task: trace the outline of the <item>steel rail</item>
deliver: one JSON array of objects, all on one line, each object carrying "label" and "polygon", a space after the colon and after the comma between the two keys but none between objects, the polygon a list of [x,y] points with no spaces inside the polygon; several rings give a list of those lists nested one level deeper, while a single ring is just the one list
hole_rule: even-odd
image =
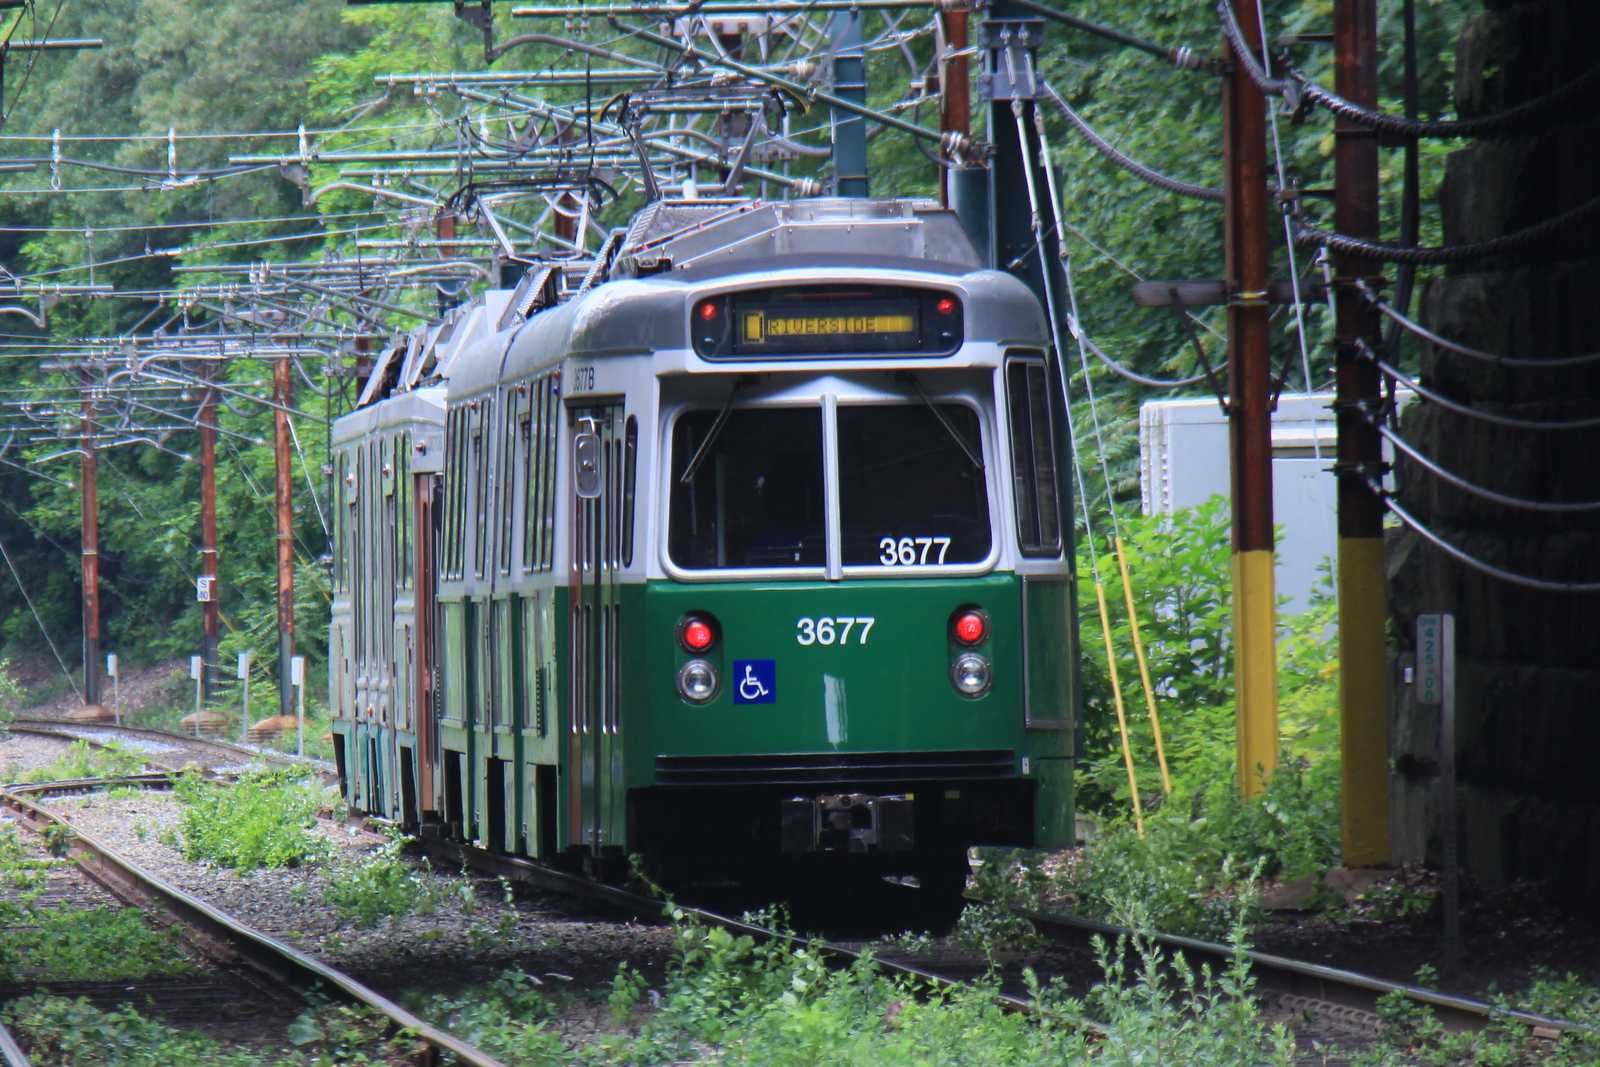
[{"label": "steel rail", "polygon": [[63,720],[31,719],[16,719],[6,727],[9,731],[40,736],[69,737],[96,743],[73,732],[82,730],[124,733],[164,742],[178,742],[207,746],[246,759],[257,759],[310,769],[325,773],[333,772],[334,766],[324,761],[289,753],[265,752],[219,738],[197,737],[146,726],[104,723],[80,723]]},{"label": "steel rail", "polygon": [[[1330,1003],[1376,1013],[1379,998],[1395,993],[1435,1011],[1443,1025],[1455,1029],[1480,1029],[1497,1020],[1510,1020],[1552,1034],[1593,1032],[1589,1027],[1534,1013],[1501,1008],[1485,1002],[1406,983],[1398,983],[1366,974],[1246,949],[1242,952],[1259,984],[1278,992],[1304,996]],[[1118,938],[1147,937],[1167,949],[1184,952],[1226,964],[1239,951],[1230,946],[1191,937],[1153,932],[1148,934],[1062,912],[1018,908],[1015,913],[1056,934]]]},{"label": "steel rail", "polygon": [[[775,930],[693,906],[677,904],[553,868],[525,858],[494,853],[427,834],[418,839],[431,860],[448,862],[452,866],[464,866],[551,891],[576,896],[638,915],[661,915],[674,908],[687,917],[738,934],[781,942],[800,949],[814,944],[800,935]],[[873,962],[884,970],[937,989],[956,989],[965,983],[911,964],[887,960],[874,955]],[[822,941],[819,948],[825,953],[849,965],[860,961],[862,953],[857,949]],[[995,1001],[1005,1008],[1031,1015],[1038,1013],[1035,1004],[1024,998],[997,992]],[[378,825],[386,825],[383,820],[369,820]]]},{"label": "steel rail", "polygon": [[451,1053],[461,1063],[479,1067],[505,1067],[500,1061],[462,1040],[435,1027],[354,978],[277,939],[256,930],[169,883],[109,847],[62,816],[48,810],[29,798],[50,793],[93,789],[122,784],[139,784],[154,788],[171,780],[167,775],[113,779],[80,780],[0,789],[0,807],[10,808],[36,831],[55,824],[69,831],[81,867],[120,896],[127,892],[149,901],[206,940],[224,945],[245,963],[276,981],[306,991],[329,987],[348,999],[369,1006],[387,1017],[398,1030],[413,1034],[433,1050]]}]

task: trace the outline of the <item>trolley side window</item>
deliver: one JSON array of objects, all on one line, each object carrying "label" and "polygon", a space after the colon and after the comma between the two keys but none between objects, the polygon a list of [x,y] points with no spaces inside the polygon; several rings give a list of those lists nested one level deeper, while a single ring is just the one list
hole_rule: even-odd
[{"label": "trolley side window", "polygon": [[448,424],[447,451],[447,494],[445,524],[445,576],[452,579],[460,579],[463,573],[465,513],[465,411],[459,408],[451,413]]},{"label": "trolley side window", "polygon": [[628,415],[625,425],[622,526],[622,564],[626,567],[632,567],[634,554],[634,532],[637,471],[638,433],[637,417]]},{"label": "trolley side window", "polygon": [[489,495],[489,460],[486,430],[491,421],[491,403],[486,399],[471,411],[471,465],[474,490],[470,521],[474,530],[473,577],[482,578],[486,570],[487,538],[489,520],[488,509],[493,500]]},{"label": "trolley side window", "polygon": [[676,565],[687,569],[820,568],[825,564],[826,530],[821,408],[817,407],[730,410],[718,429],[719,411],[692,411],[678,417],[673,432],[669,553]]},{"label": "trolley side window", "polygon": [[838,410],[841,548],[843,565],[912,568],[972,564],[987,559],[993,544],[978,414],[962,404],[941,404],[841,405]]},{"label": "trolley side window", "polygon": [[1007,365],[1007,389],[1018,540],[1022,554],[1029,556],[1057,556],[1061,550],[1061,523],[1049,377],[1043,360],[1011,360]]}]

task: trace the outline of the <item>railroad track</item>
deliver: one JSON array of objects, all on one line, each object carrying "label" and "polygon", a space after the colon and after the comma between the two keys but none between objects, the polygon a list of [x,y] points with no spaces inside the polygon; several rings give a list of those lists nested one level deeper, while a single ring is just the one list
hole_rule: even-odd
[{"label": "railroad track", "polygon": [[[293,991],[300,997],[314,990],[368,1007],[388,1019],[396,1031],[408,1033],[432,1056],[448,1053],[459,1063],[479,1067],[501,1067],[499,1061],[469,1044],[429,1024],[357,980],[288,945],[254,929],[140,867],[39,802],[46,797],[86,792],[113,786],[164,787],[171,780],[165,775],[144,775],[122,779],[97,779],[8,787],[0,791],[0,806],[24,825],[42,834],[52,826],[69,835],[72,856],[83,870],[114,895],[181,927],[188,941],[212,961],[247,974],[267,988]],[[27,1062],[14,1042],[0,1036],[0,1048],[8,1063]]]},{"label": "railroad track", "polygon": [[[1379,998],[1396,993],[1429,1009],[1450,1029],[1480,1029],[1497,1020],[1524,1024],[1533,1039],[1553,1040],[1582,1028],[1567,1021],[1524,1012],[1506,1012],[1485,1002],[1322,965],[1251,951],[1245,953],[1260,991],[1299,1013],[1311,1012],[1375,1029]],[[453,1051],[449,1035],[434,1031],[372,990],[276,940],[243,927],[221,913],[108,854],[109,850],[74,829],[88,869],[107,878],[107,884],[137,895],[140,884],[157,883],[146,891],[159,909],[212,938],[225,958],[236,958],[288,985],[327,984],[353,1000],[373,1006],[396,1022]],[[660,916],[664,904],[655,897],[511,856],[426,836],[418,840],[430,859],[448,866],[466,867],[640,917]],[[797,947],[808,943],[843,967],[858,961],[863,950],[855,944],[811,941],[708,909],[678,906],[691,920],[757,939],[785,941]],[[1085,948],[1093,937],[1131,937],[1133,931],[1060,912],[1017,909],[1058,946]],[[32,804],[30,797],[78,792],[113,784],[99,780],[12,788],[0,795],[0,803],[17,811],[28,823],[70,823]],[[878,966],[928,988],[965,985],[973,968],[960,966],[945,970],[874,954]],[[1234,954],[1229,946],[1181,936],[1153,934],[1161,949],[1220,969]],[[1001,992],[997,1000],[1008,1009],[1033,1014],[1036,1006],[1026,997]],[[481,1053],[467,1054],[462,1063],[493,1063]],[[140,730],[148,736],[192,742],[160,731]],[[165,776],[144,776],[144,784],[165,783]],[[62,724],[45,723],[36,732],[51,733]]]},{"label": "railroad track", "polygon": [[333,765],[325,761],[262,749],[216,738],[195,737],[155,728],[125,724],[78,723],[53,719],[23,719],[14,720],[6,729],[16,733],[85,741],[92,745],[104,746],[120,737],[130,739],[132,743],[123,745],[136,751],[149,766],[176,773],[192,765],[210,773],[224,772],[253,762],[312,770],[326,781],[337,779]]},{"label": "railroad track", "polygon": [[[1482,1030],[1494,1022],[1514,1022],[1526,1027],[1532,1040],[1554,1041],[1567,1033],[1587,1032],[1587,1028],[1567,1021],[1533,1013],[1503,1009],[1483,1001],[1355,972],[1247,949],[1244,953],[1259,991],[1270,994],[1297,1011],[1311,1011],[1349,1021],[1363,1021],[1376,1029],[1380,999],[1397,994],[1432,1011],[1443,1027],[1452,1030]],[[1141,936],[1129,929],[1057,911],[1017,908],[1014,913],[1026,918],[1058,946],[1087,947],[1096,936],[1111,942]],[[1169,954],[1181,952],[1190,963],[1210,964],[1215,972],[1226,966],[1236,953],[1232,946],[1185,936],[1155,933],[1148,936]]]}]

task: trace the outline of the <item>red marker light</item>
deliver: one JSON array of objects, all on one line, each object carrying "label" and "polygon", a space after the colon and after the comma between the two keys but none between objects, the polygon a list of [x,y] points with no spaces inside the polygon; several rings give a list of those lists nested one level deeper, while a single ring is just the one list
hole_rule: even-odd
[{"label": "red marker light", "polygon": [[939,299],[935,306],[937,313],[941,315],[949,315],[953,314],[957,307],[955,299],[947,296]]},{"label": "red marker light", "polygon": [[976,611],[966,611],[957,618],[954,625],[954,632],[958,641],[966,645],[975,645],[979,643],[985,638],[987,630],[986,620],[982,614]]},{"label": "red marker light", "polygon": [[711,646],[714,640],[714,634],[712,629],[705,621],[698,619],[692,619],[683,626],[681,633],[682,642],[689,651],[696,653],[704,652]]},{"label": "red marker light", "polygon": [[717,304],[713,301],[705,301],[700,304],[698,309],[699,317],[704,321],[709,322],[715,320],[718,315],[718,309]]}]

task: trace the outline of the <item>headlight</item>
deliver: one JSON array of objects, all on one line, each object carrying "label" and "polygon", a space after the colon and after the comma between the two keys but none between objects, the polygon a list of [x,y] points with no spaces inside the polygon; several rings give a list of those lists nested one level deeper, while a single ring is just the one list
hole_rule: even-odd
[{"label": "headlight", "polygon": [[992,679],[991,665],[987,659],[977,653],[964,653],[957,658],[952,669],[952,681],[957,690],[967,697],[977,697],[986,692],[990,686]]},{"label": "headlight", "polygon": [[714,698],[718,689],[719,681],[716,670],[709,662],[699,659],[687,661],[680,669],[677,676],[677,685],[681,696],[690,703],[703,704]]}]

